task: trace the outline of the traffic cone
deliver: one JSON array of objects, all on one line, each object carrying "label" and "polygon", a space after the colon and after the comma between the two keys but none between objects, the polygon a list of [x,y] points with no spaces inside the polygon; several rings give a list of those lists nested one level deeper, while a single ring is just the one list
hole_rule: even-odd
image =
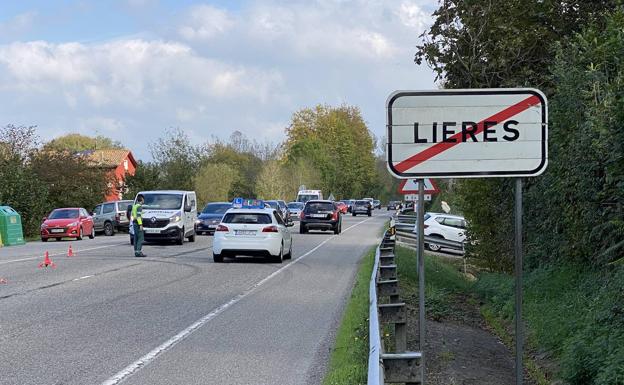
[{"label": "traffic cone", "polygon": [[72,246],[70,243],[67,255],[67,257],[73,257],[75,256],[72,248]]},{"label": "traffic cone", "polygon": [[56,264],[52,262],[50,258],[49,259],[49,254],[47,250],[45,253],[44,261],[39,264],[38,266],[39,268],[46,267],[50,266],[52,268],[56,268]]}]

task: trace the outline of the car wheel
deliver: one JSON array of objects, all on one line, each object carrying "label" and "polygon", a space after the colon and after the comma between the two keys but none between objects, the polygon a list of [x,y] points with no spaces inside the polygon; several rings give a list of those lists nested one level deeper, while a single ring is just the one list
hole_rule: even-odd
[{"label": "car wheel", "polygon": [[60,241],[63,239],[59,237],[55,238],[54,237],[55,241]]},{"label": "car wheel", "polygon": [[273,256],[272,260],[276,263],[282,263],[284,259],[283,243],[282,242],[279,253],[277,256]]},{"label": "car wheel", "polygon": [[217,254],[213,253],[213,261],[216,263],[222,263],[224,258],[222,254]]},{"label": "car wheel", "polygon": [[[427,248],[432,251],[436,252],[440,250],[441,248],[441,246],[435,243],[428,242],[427,244]],[[431,237],[443,239],[445,238],[436,235]]]},{"label": "car wheel", "polygon": [[79,234],[78,235],[77,240],[82,240],[83,238],[83,231],[82,226],[79,230]]},{"label": "car wheel", "polygon": [[95,237],[95,230],[93,226],[90,234],[89,237],[89,239],[94,239]]},{"label": "car wheel", "polygon": [[42,243],[43,242],[47,242],[48,240],[48,238],[41,238]]},{"label": "car wheel", "polygon": [[111,222],[106,222],[104,225],[104,235],[107,236],[113,236],[114,234],[114,228]]},{"label": "car wheel", "polygon": [[195,242],[196,238],[196,234],[194,232],[193,235],[189,236],[188,238],[189,242]]},{"label": "car wheel", "polygon": [[179,231],[179,235],[177,239],[176,240],[176,244],[179,245],[183,245],[184,241],[184,229],[182,229]]}]

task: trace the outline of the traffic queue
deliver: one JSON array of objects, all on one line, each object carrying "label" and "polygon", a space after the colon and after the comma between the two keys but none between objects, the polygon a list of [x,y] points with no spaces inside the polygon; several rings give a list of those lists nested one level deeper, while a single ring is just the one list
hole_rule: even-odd
[{"label": "traffic queue", "polygon": [[117,232],[128,232],[137,257],[143,257],[142,242],[168,241],[182,246],[185,239],[194,243],[197,235],[214,235],[213,246],[213,260],[221,263],[225,258],[240,255],[265,257],[279,263],[292,256],[293,239],[290,229],[298,220],[300,235],[313,231],[329,231],[336,235],[342,232],[342,216],[350,213],[354,216],[361,213],[371,216],[371,212],[379,203],[372,198],[356,199],[337,201],[324,199],[321,190],[300,190],[295,201],[267,200],[236,198],[231,202],[210,202],[198,213],[196,193],[192,191],[170,190],[139,191],[134,200],[123,200],[100,203],[90,212],[83,208],[61,208],[53,210],[43,221],[41,228],[41,241],[46,242],[50,239],[60,240],[66,238],[80,240],[87,236],[92,240],[98,232],[110,237]]}]

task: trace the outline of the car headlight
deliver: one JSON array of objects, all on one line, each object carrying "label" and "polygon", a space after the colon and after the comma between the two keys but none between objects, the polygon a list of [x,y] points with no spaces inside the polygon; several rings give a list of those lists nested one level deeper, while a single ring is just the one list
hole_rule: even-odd
[{"label": "car headlight", "polygon": [[67,226],[71,227],[78,226],[79,223],[78,222],[74,222],[72,223],[71,223]]},{"label": "car headlight", "polygon": [[180,213],[177,213],[171,217],[170,218],[170,223],[176,223],[181,221],[181,217]]},{"label": "car headlight", "polygon": [[41,223],[41,228],[46,228],[49,226],[47,224],[43,223],[42,225]]}]

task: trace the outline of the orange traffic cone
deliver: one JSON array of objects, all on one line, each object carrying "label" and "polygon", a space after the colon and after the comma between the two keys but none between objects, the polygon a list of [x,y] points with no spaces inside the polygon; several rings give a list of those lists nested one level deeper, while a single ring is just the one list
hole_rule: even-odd
[{"label": "orange traffic cone", "polygon": [[50,258],[49,259],[49,254],[47,250],[45,253],[44,261],[39,264],[38,265],[39,268],[46,267],[50,266],[52,268],[56,268],[56,264],[52,262]]},{"label": "orange traffic cone", "polygon": [[70,243],[67,255],[67,257],[71,257],[75,256],[72,248],[72,246]]}]

